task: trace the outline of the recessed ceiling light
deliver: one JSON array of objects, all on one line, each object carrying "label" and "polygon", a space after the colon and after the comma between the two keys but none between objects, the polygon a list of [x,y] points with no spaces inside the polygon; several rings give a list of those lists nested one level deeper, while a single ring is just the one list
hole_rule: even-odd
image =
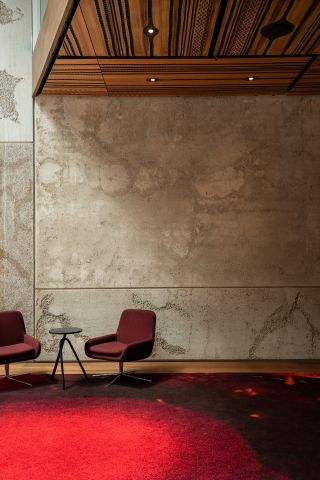
[{"label": "recessed ceiling light", "polygon": [[152,22],[148,22],[150,23],[145,27],[144,27],[143,31],[145,35],[149,37],[149,39],[151,39],[155,37],[159,32],[159,30]]},{"label": "recessed ceiling light", "polygon": [[155,77],[151,77],[146,80],[153,83],[159,81],[159,79]]},{"label": "recessed ceiling light", "polygon": [[248,80],[251,81],[255,80],[255,77],[251,76],[250,77],[249,75]]}]

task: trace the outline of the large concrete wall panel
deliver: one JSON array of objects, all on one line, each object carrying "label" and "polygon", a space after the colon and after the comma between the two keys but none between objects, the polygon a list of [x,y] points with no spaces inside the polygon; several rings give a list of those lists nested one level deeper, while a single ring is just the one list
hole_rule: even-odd
[{"label": "large concrete wall panel", "polygon": [[[38,290],[36,308],[36,335],[42,342],[42,359],[54,359],[57,353],[59,338],[48,333],[51,327],[81,326],[84,332],[75,336],[74,341],[78,351],[84,359],[84,343],[88,338],[115,332],[121,312],[125,308],[143,308],[155,310],[157,317],[157,339],[152,358],[161,359],[210,359],[299,358],[304,359],[319,358],[320,352],[320,289],[238,288],[198,288],[164,289],[132,289]],[[72,353],[67,348],[65,354],[67,359],[72,359]]]},{"label": "large concrete wall panel", "polygon": [[158,315],[158,338],[154,358],[166,359],[291,358],[315,358],[319,356],[320,220],[319,97],[195,98],[125,98],[47,97],[36,100],[36,240],[37,333],[44,342],[43,359],[55,357],[57,342],[48,334],[49,326],[59,324],[80,324],[84,330],[76,346],[82,351],[85,338],[114,330],[121,311],[127,307],[154,308]]},{"label": "large concrete wall panel", "polygon": [[63,98],[39,98],[37,112],[37,286],[43,288],[199,286],[315,286],[320,282],[320,204],[318,200],[320,166],[316,137],[306,138],[304,133],[317,128],[313,121],[319,116],[320,98],[287,98],[287,97],[179,99],[152,98],[118,99],[61,97]]}]

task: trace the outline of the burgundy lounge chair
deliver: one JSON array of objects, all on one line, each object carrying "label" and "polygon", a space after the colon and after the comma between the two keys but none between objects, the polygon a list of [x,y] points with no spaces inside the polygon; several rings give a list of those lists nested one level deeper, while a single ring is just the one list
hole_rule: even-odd
[{"label": "burgundy lounge chair", "polygon": [[[119,372],[111,382],[106,385],[109,386],[123,376],[129,377],[151,382],[151,380],[132,375],[133,372],[123,373],[123,362],[140,360],[147,358],[151,355],[154,343],[155,335],[156,315],[153,311],[136,309],[129,309],[122,312],[116,333],[95,338],[88,340],[85,345],[85,352],[88,357],[95,359],[117,362],[119,362]],[[107,377],[114,375],[95,375]]]},{"label": "burgundy lounge chair", "polygon": [[40,342],[26,333],[24,321],[22,314],[18,311],[0,311],[0,365],[5,365],[5,376],[3,377],[29,386],[33,386],[31,384],[10,376],[9,373],[9,364],[17,362],[31,360],[36,358],[40,355],[41,347]]}]

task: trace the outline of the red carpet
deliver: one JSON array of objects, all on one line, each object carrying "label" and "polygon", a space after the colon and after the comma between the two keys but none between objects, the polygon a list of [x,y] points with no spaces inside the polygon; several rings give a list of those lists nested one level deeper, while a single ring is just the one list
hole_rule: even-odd
[{"label": "red carpet", "polygon": [[[300,463],[301,471],[288,468],[287,460],[279,451],[283,433],[274,426],[274,437],[268,444],[271,414],[268,404],[268,386],[278,384],[273,394],[283,390],[290,396],[297,391],[297,387],[285,384],[285,379],[270,377],[268,382],[253,380],[252,376],[222,375],[164,376],[161,381],[147,387],[129,383],[116,385],[107,390],[101,382],[83,382],[74,378],[69,381],[70,388],[62,393],[57,384],[52,384],[45,378],[38,377],[35,387],[31,390],[19,386],[6,384],[0,388],[1,446],[1,478],[8,480],[28,479],[35,480],[178,480],[288,480],[304,478],[319,478],[308,474]],[[300,398],[300,391],[298,398],[306,406],[318,398]],[[291,407],[297,406],[296,398],[292,397]],[[286,441],[289,445],[296,440],[288,437]],[[245,414],[242,409],[249,406]],[[300,383],[303,389],[308,387]],[[297,417],[296,422],[302,421]]]},{"label": "red carpet", "polygon": [[[27,402],[8,405],[2,412],[1,437],[7,439],[1,450],[2,463],[1,468],[2,479],[15,480],[21,477],[21,472],[25,472],[30,479],[43,479],[47,480],[68,479],[87,480],[108,479],[112,480],[133,479],[145,480],[158,479],[174,480],[178,478],[187,479],[260,479],[263,471],[253,452],[241,437],[226,423],[208,416],[158,402],[151,403],[140,400],[110,399],[62,399],[58,400],[47,400],[35,403]],[[287,477],[272,475],[270,479],[283,479]],[[17,451],[24,452],[19,457],[19,464],[16,460]]]}]

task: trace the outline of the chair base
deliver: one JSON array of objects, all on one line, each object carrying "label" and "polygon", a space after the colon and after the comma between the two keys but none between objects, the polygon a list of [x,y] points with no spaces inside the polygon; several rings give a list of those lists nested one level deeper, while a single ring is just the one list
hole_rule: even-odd
[{"label": "chair base", "polygon": [[5,376],[0,377],[0,380],[9,379],[9,380],[17,382],[31,387],[33,386],[32,384],[18,379],[14,377],[5,375]]},{"label": "chair base", "polygon": [[28,386],[30,387],[34,386],[32,384],[18,379],[9,375],[9,364],[5,364],[5,375],[1,377],[0,376],[0,380],[9,379],[7,380],[15,381],[15,382],[23,384]]},{"label": "chair base", "polygon": [[110,386],[117,381],[122,377],[128,377],[150,383],[153,381],[136,375],[133,375],[134,371],[130,371],[125,373],[123,371],[123,366],[120,362],[120,369],[119,373],[115,374],[94,374],[93,377],[103,378],[114,377],[110,382],[106,384],[106,388]]}]

